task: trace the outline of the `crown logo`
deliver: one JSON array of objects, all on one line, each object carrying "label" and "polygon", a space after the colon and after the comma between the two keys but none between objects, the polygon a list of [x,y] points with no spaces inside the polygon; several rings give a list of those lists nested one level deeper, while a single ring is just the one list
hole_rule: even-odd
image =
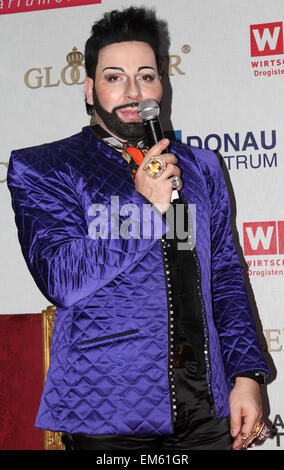
[{"label": "crown logo", "polygon": [[69,65],[70,66],[75,67],[73,66],[78,66],[82,65],[83,59],[83,55],[82,53],[78,51],[76,47],[74,47],[70,53],[66,56],[66,59]]}]

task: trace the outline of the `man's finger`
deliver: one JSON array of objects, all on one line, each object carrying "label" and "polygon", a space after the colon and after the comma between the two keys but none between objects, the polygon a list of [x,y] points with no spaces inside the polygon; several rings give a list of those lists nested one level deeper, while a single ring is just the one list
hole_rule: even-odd
[{"label": "man's finger", "polygon": [[180,168],[176,165],[172,163],[168,163],[166,170],[164,172],[161,176],[162,179],[166,179],[170,177],[176,176],[180,177],[181,176],[181,172]]},{"label": "man's finger", "polygon": [[239,435],[237,437],[234,442],[233,447],[236,450],[242,448],[243,443],[242,436],[249,436],[249,434],[253,432],[255,428],[258,421],[258,420],[255,415],[253,416],[245,416],[243,425],[241,427]]},{"label": "man's finger", "polygon": [[236,437],[240,432],[241,428],[241,411],[238,407],[236,410],[232,409],[231,410],[230,429],[232,437]]},{"label": "man's finger", "polygon": [[241,446],[242,441],[241,440],[240,434],[242,423],[241,409],[237,406],[234,410],[233,406],[231,409],[230,430],[231,434],[234,439],[233,448],[235,450],[239,449]]},{"label": "man's finger", "polygon": [[145,159],[147,159],[151,157],[156,155],[160,155],[168,146],[170,142],[169,141],[167,138],[163,139],[150,148],[146,155]]},{"label": "man's finger", "polygon": [[241,430],[241,432],[245,434],[249,434],[249,433],[253,432],[260,418],[260,416],[257,410],[251,410],[251,412],[244,417],[244,421]]}]

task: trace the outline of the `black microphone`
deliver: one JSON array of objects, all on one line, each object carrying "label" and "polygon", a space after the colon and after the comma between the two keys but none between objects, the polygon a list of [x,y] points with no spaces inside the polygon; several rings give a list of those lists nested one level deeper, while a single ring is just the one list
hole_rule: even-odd
[{"label": "black microphone", "polygon": [[158,103],[153,99],[147,99],[139,103],[138,108],[138,113],[144,124],[145,130],[146,135],[150,146],[151,147],[164,138],[164,135],[159,118],[160,111],[160,107]]},{"label": "black microphone", "polygon": [[[164,134],[162,128],[159,118],[160,111],[160,107],[158,103],[153,99],[146,99],[138,104],[138,113],[143,122],[147,139],[150,146],[151,147],[157,143],[164,138]],[[172,196],[172,201],[180,199],[177,189],[173,189]],[[164,150],[162,153],[166,152]]]}]

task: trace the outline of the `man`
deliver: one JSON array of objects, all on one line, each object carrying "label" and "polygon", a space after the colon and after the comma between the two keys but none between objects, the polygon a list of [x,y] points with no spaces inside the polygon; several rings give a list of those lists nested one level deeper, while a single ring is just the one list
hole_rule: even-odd
[{"label": "man", "polygon": [[[232,449],[240,449],[258,427],[262,412],[259,385],[269,374],[260,349],[229,224],[229,201],[221,169],[213,152],[195,149],[163,139],[149,149],[142,121],[137,110],[138,104],[149,98],[161,103],[162,87],[159,72],[159,39],[158,24],[153,14],[142,9],[132,9],[111,12],[94,25],[85,53],[87,76],[85,87],[87,107],[97,121],[70,138],[33,148],[14,151],[11,156],[8,179],[23,253],[30,271],[43,294],[57,307],[51,352],[51,361],[36,423],[37,427],[62,432],[67,449]],[[134,221],[141,228],[145,205],[151,206],[161,229],[160,237],[126,237],[114,232],[115,218],[112,211],[114,200],[119,210],[129,204],[138,209]],[[181,203],[196,206],[196,240],[189,250],[178,250],[177,236],[168,239],[167,214]],[[99,238],[91,228],[97,220],[97,209],[106,208],[101,224],[104,230]],[[142,149],[144,157],[139,167],[131,156],[132,147]],[[171,202],[173,187],[181,190],[179,203]],[[158,174],[152,160],[158,156],[161,160]],[[125,222],[125,213],[121,209],[118,221]]]}]

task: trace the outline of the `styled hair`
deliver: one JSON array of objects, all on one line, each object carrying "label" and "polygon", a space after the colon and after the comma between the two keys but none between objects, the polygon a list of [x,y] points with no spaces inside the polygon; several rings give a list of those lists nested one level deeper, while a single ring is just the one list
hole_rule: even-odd
[{"label": "styled hair", "polygon": [[[98,61],[99,51],[104,47],[111,44],[128,41],[141,41],[149,44],[153,50],[156,60],[158,70],[160,70],[160,40],[159,23],[153,10],[135,7],[130,7],[121,11],[115,10],[105,13],[101,20],[95,22],[92,28],[91,35],[87,41],[85,47],[85,65],[87,76],[94,80]],[[92,114],[92,106],[86,104],[88,114]]]}]

